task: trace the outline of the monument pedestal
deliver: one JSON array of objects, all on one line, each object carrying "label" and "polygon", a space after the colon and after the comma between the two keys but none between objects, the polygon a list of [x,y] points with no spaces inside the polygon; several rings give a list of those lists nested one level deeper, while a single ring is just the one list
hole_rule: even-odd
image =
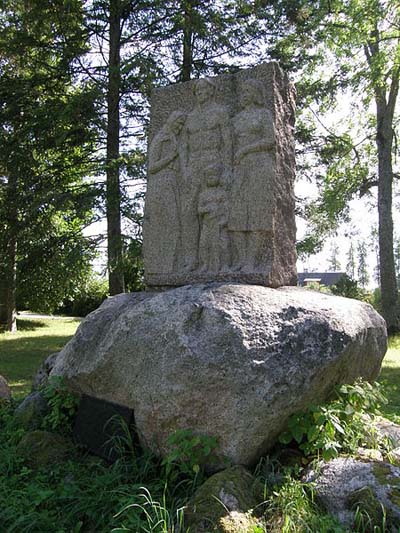
[{"label": "monument pedestal", "polygon": [[135,425],[142,443],[158,454],[165,455],[168,451],[168,438],[178,429],[189,429],[198,434],[217,437],[219,445],[217,452],[222,467],[226,459],[235,464],[252,465],[273,446],[291,414],[306,409],[308,405],[326,400],[335,385],[352,382],[359,376],[371,381],[378,375],[381,362],[386,350],[386,329],[384,321],[369,305],[358,301],[291,287],[273,289],[254,285],[211,283],[181,287],[160,293],[154,292],[120,295],[109,299],[82,322],[75,336],[61,352],[51,374],[62,375],[70,387],[75,391],[129,407],[134,411]]}]

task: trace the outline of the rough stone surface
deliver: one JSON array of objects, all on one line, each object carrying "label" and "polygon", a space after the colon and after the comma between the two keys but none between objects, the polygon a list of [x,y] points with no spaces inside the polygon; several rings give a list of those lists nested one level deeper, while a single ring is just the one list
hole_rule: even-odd
[{"label": "rough stone surface", "polygon": [[257,525],[256,519],[250,514],[263,500],[263,485],[243,467],[236,466],[213,475],[199,488],[185,509],[185,527],[189,526],[191,531],[199,533],[207,533],[212,531],[229,532],[249,531]]},{"label": "rough stone surface", "polygon": [[144,251],[145,280],[148,286],[173,286],[212,281],[234,281],[272,286],[293,285],[297,283],[296,271],[294,201],[294,89],[277,63],[273,62],[235,73],[183,83],[155,90],[152,100],[149,140],[148,177],[144,226]]},{"label": "rough stone surface", "polygon": [[354,527],[355,510],[358,506],[361,511],[365,511],[371,518],[375,518],[377,527],[381,525],[381,504],[386,511],[388,523],[388,531],[397,531],[400,526],[400,468],[383,462],[365,462],[351,458],[337,458],[319,466],[315,471],[310,471],[305,478],[305,482],[313,482],[316,495],[327,511],[336,516],[343,525],[350,528]]},{"label": "rough stone surface", "polygon": [[35,430],[24,435],[17,447],[17,452],[25,461],[29,465],[34,468],[40,468],[63,462],[71,454],[73,449],[73,445],[71,441],[62,436],[45,431]]},{"label": "rough stone surface", "polygon": [[3,399],[7,401],[11,400],[11,390],[6,379],[2,376],[0,374],[0,403]]},{"label": "rough stone surface", "polygon": [[386,437],[390,440],[394,448],[400,447],[400,425],[396,424],[389,420],[383,417],[379,417],[375,419],[375,425],[378,431],[381,436]]},{"label": "rough stone surface", "polygon": [[295,288],[272,289],[259,286],[218,283],[183,287],[160,293],[145,293],[117,296],[109,300],[82,322],[76,334],[60,353],[51,375],[62,375],[71,388],[78,392],[128,406],[134,410],[135,424],[144,443],[163,455],[168,449],[166,441],[177,429],[189,429],[200,434],[218,437],[221,454],[237,464],[251,465],[275,443],[291,414],[327,397],[336,384],[350,382],[359,376],[372,380],[377,376],[386,347],[386,329],[383,319],[368,305],[358,301]]},{"label": "rough stone surface", "polygon": [[36,391],[28,395],[15,410],[14,415],[14,419],[17,424],[27,430],[32,430],[39,429],[42,425],[44,417],[48,414],[50,409],[46,400],[40,392]]},{"label": "rough stone surface", "polygon": [[35,376],[32,383],[32,391],[36,391],[46,386],[47,386],[50,373],[54,365],[59,352],[56,352],[47,357],[40,367]]}]

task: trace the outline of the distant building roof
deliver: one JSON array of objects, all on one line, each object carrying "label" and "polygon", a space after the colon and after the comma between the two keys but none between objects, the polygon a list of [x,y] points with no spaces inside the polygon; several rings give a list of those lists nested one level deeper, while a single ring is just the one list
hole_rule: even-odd
[{"label": "distant building roof", "polygon": [[345,274],[345,272],[306,272],[302,273],[298,273],[298,285],[303,286],[305,282],[309,283],[313,281],[320,283],[321,285],[330,286],[336,284]]}]

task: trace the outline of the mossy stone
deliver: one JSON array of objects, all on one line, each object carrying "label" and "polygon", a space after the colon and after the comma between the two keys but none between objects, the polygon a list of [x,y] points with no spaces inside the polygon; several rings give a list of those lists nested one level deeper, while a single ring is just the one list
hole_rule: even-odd
[{"label": "mossy stone", "polygon": [[372,524],[377,525],[381,524],[386,512],[379,501],[378,501],[374,492],[371,487],[365,486],[351,493],[348,498],[348,505],[350,509],[355,511],[358,508],[362,515],[365,515]]},{"label": "mossy stone", "polygon": [[386,463],[375,462],[372,467],[374,476],[381,485],[392,485],[390,486],[396,485],[400,486],[400,477],[395,476],[393,473],[390,465]]},{"label": "mossy stone", "polygon": [[[242,466],[234,466],[211,476],[197,491],[189,503],[185,513],[185,524],[198,533],[207,533],[213,531],[227,533],[247,533],[253,531],[257,524],[256,520],[251,521],[251,511],[263,501],[263,484]],[[235,517],[237,529],[233,529],[235,525]]]},{"label": "mossy stone", "polygon": [[14,413],[14,420],[16,425],[28,431],[32,431],[40,428],[43,423],[44,417],[49,413],[50,409],[46,400],[40,392],[36,391],[28,395],[17,408]]},{"label": "mossy stone", "polygon": [[68,456],[72,454],[73,446],[71,441],[62,436],[45,431],[35,430],[24,435],[17,447],[17,453],[24,459],[27,464],[33,468],[38,468],[63,462]]}]

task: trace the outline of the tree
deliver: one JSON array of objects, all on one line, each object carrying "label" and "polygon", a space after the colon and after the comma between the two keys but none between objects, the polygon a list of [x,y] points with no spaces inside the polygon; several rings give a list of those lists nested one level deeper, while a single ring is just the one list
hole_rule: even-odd
[{"label": "tree", "polygon": [[340,270],[341,266],[340,267],[339,254],[339,248],[336,242],[334,240],[331,244],[331,250],[330,248],[331,254],[328,263],[328,269],[331,271],[335,272]]},{"label": "tree", "polygon": [[[316,126],[311,112],[300,123],[300,136],[317,149],[321,196],[310,211],[319,230],[320,237],[346,215],[350,199],[357,195],[363,195],[377,186],[377,205],[379,221],[379,258],[383,314],[390,332],[400,329],[400,320],[393,251],[392,191],[394,178],[398,176],[393,169],[393,159],[400,70],[400,13],[397,0],[320,0],[312,5],[302,1],[278,2],[280,15],[290,28],[289,33],[276,48],[276,53],[287,58],[287,64],[293,66],[296,62],[305,65],[300,91],[300,105],[308,108],[313,105],[320,111],[332,109],[339,98],[354,96],[347,128]],[[314,125],[315,136],[308,127],[312,121]]]},{"label": "tree", "polygon": [[[82,15],[78,2],[67,5],[62,0],[41,2],[34,0],[30,2],[3,0],[1,4],[0,27],[1,66],[0,83],[0,173],[1,177],[0,200],[0,294],[4,299],[3,309],[9,331],[15,330],[16,289],[20,282],[18,264],[31,265],[37,273],[40,266],[49,269],[48,258],[56,256],[58,269],[70,259],[70,252],[79,244],[78,254],[82,255],[81,263],[88,262],[91,246],[81,237],[82,226],[90,220],[94,194],[90,184],[82,181],[91,171],[90,156],[93,145],[93,137],[90,125],[93,111],[91,91],[78,84],[72,88],[73,75],[72,60],[84,50],[85,43],[81,25]],[[42,271],[42,279],[48,284],[50,280]],[[65,280],[65,272],[57,278]],[[32,286],[32,278],[25,281]]]},{"label": "tree", "polygon": [[397,283],[398,287],[400,287],[400,239],[398,238],[396,240],[395,238],[394,252],[395,264]]},{"label": "tree", "polygon": [[98,121],[105,134],[106,144],[100,147],[106,157],[99,159],[99,171],[106,174],[105,208],[108,228],[108,266],[110,293],[115,294],[124,290],[124,251],[129,250],[128,238],[123,235],[121,219],[129,210],[129,195],[124,192],[125,184],[131,180],[143,177],[144,157],[141,166],[131,164],[133,160],[139,161],[138,154],[143,147],[148,117],[148,97],[153,86],[175,81],[185,81],[203,74],[214,74],[227,67],[227,56],[247,56],[254,47],[254,41],[260,33],[261,22],[255,17],[263,11],[249,3],[235,0],[225,3],[198,0],[160,1],[95,0],[87,6],[87,27],[97,51],[95,62],[87,61],[82,64],[83,74],[95,81],[101,92],[98,108],[106,107],[107,113]]},{"label": "tree", "polygon": [[351,280],[355,280],[356,267],[356,263],[354,245],[351,241],[347,257],[346,272],[348,276]]},{"label": "tree", "polygon": [[361,240],[358,244],[357,250],[358,256],[358,267],[357,271],[358,277],[358,282],[364,289],[369,282],[369,277],[367,263],[367,249],[365,241]]}]

